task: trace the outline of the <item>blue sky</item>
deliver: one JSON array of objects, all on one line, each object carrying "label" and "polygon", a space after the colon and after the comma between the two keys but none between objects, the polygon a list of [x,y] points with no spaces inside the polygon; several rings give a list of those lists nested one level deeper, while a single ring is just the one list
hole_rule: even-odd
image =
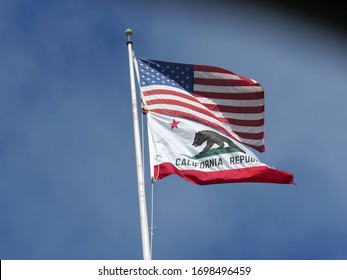
[{"label": "blue sky", "polygon": [[[0,4],[0,144],[0,259],[142,259],[127,50],[124,30],[129,27],[134,30],[133,40],[136,54],[144,58],[219,66],[256,80],[265,87],[265,131],[266,153],[256,155],[268,165],[294,173],[297,186],[262,184],[229,184],[198,187],[172,175],[155,184],[155,231],[153,249],[153,259],[347,259],[347,190],[344,176],[346,171],[345,128],[347,98],[345,84],[347,74],[346,35],[339,28],[308,16],[268,4],[258,5],[253,1],[125,1],[97,0],[23,1],[2,0]],[[147,200],[150,204],[150,181],[147,155],[146,175]]]}]

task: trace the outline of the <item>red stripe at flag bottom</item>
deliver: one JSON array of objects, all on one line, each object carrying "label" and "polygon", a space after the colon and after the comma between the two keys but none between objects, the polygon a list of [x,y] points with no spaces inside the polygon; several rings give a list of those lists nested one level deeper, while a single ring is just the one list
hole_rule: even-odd
[{"label": "red stripe at flag bottom", "polygon": [[192,183],[199,185],[204,185],[228,183],[243,183],[250,182],[265,183],[288,184],[296,185],[292,174],[288,172],[264,166],[246,168],[233,170],[215,171],[209,171],[209,172],[194,170],[180,170],[170,163],[162,163],[162,164],[154,166],[154,177],[159,180],[171,175],[175,174],[183,178]]}]

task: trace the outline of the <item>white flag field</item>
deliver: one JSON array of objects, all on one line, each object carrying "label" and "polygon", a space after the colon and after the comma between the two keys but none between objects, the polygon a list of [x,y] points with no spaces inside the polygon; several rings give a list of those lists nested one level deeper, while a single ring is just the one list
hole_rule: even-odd
[{"label": "white flag field", "polygon": [[149,147],[151,171],[151,177],[154,179],[162,179],[172,174],[175,174],[195,184],[201,185],[227,183],[248,182],[256,182],[286,184],[294,184],[293,175],[288,172],[272,168],[263,163],[245,146],[234,140],[222,132],[204,124],[183,118],[148,112],[147,117]]}]

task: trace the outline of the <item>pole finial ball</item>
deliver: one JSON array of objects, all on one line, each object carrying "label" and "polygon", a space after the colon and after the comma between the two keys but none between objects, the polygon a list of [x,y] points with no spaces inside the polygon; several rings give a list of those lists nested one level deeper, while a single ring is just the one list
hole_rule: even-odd
[{"label": "pole finial ball", "polygon": [[133,33],[132,29],[126,29],[125,31],[125,35],[130,36],[133,34]]}]

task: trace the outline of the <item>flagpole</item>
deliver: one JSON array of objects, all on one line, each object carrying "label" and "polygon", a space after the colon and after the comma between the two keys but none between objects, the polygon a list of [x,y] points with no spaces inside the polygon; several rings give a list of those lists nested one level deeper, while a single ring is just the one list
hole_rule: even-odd
[{"label": "flagpole", "polygon": [[125,33],[127,37],[127,42],[129,59],[130,81],[132,104],[133,122],[136,158],[137,174],[138,186],[139,206],[140,214],[141,232],[142,242],[143,260],[151,260],[151,254],[149,234],[146,201],[144,182],[144,172],[142,158],[141,145],[139,124],[138,117],[138,113],[136,93],[135,80],[134,75],[133,54],[133,50],[131,38],[132,33],[133,33],[131,29],[126,29]]}]

